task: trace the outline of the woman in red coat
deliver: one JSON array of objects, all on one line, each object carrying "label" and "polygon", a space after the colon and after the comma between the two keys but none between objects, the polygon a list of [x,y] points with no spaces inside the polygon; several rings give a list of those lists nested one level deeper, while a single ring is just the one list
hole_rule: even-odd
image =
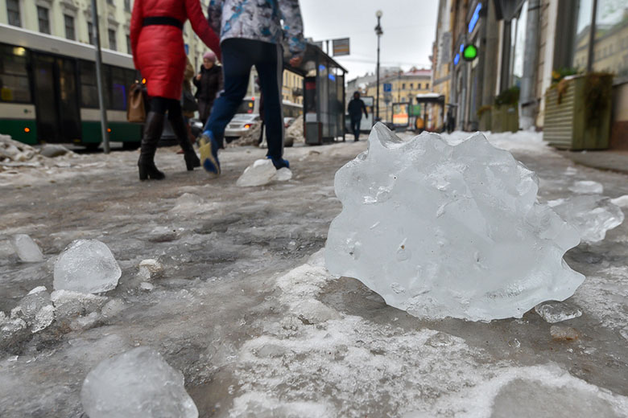
[{"label": "woman in red coat", "polygon": [[200,166],[200,162],[187,136],[187,129],[184,123],[180,104],[186,59],[183,40],[182,28],[185,21],[189,18],[193,29],[203,42],[220,57],[219,39],[209,26],[201,10],[199,0],[135,0],[130,27],[131,45],[135,66],[146,80],[147,93],[150,99],[150,110],[147,115],[142,142],[141,153],[138,163],[140,180],[149,178],[159,180],[165,178],[164,174],[155,167],[154,158],[158,142],[162,133],[166,110],[173,130],[184,152],[185,161],[188,171]]}]

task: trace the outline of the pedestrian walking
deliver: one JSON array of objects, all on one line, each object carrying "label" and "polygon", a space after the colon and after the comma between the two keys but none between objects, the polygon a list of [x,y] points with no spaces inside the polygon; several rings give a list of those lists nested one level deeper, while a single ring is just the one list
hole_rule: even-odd
[{"label": "pedestrian walking", "polygon": [[222,67],[216,64],[216,55],[210,51],[203,54],[203,63],[199,72],[193,80],[193,82],[197,89],[195,97],[198,101],[199,107],[199,118],[204,125],[207,121],[216,98],[222,89],[223,79]]},{"label": "pedestrian walking", "polygon": [[190,171],[199,166],[200,162],[188,138],[188,132],[182,115],[181,102],[186,57],[182,32],[183,24],[189,18],[193,29],[205,44],[220,55],[219,39],[209,26],[202,13],[199,0],[135,0],[131,21],[130,32],[132,52],[135,66],[146,80],[147,93],[149,97],[149,111],[146,118],[140,156],[138,163],[140,180],[152,179],[159,180],[165,178],[164,173],[158,170],[154,162],[157,144],[162,134],[166,111],[168,119],[184,153],[186,168]]},{"label": "pedestrian walking", "polygon": [[[187,130],[187,135],[191,144],[195,144],[196,139],[192,133],[189,123],[189,120],[194,117],[194,112],[198,110],[198,104],[192,92],[192,81],[195,75],[194,67],[192,65],[188,57],[186,57],[186,67],[184,71],[184,79],[182,89],[181,105],[184,123]],[[185,152],[183,148],[176,154],[184,154]]]},{"label": "pedestrian walking", "polygon": [[360,129],[362,114],[363,112],[366,118],[368,118],[368,113],[364,101],[360,99],[360,94],[357,90],[354,94],[352,99],[349,103],[348,107],[348,111],[350,116],[351,126],[351,130],[354,134],[354,142],[359,141]]},{"label": "pedestrian walking", "polygon": [[284,130],[281,92],[283,68],[283,58],[282,41],[287,38],[291,65],[297,67],[301,64],[306,45],[303,36],[303,25],[298,0],[211,0],[208,9],[208,20],[215,32],[221,34],[222,63],[224,76],[224,90],[216,101],[200,139],[200,150],[203,167],[212,174],[220,175],[220,164],[218,158],[218,149],[223,145],[225,128],[239,107],[247,90],[251,68],[254,64],[259,75],[261,91],[264,98],[264,117],[268,146],[267,158],[271,159],[276,169],[290,166],[288,161],[283,159]]}]

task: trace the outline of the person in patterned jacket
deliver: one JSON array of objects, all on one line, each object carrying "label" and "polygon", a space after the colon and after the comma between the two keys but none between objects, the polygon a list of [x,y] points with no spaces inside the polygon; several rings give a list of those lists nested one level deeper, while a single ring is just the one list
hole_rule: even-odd
[{"label": "person in patterned jacket", "polygon": [[264,122],[266,126],[268,149],[267,158],[271,159],[277,169],[290,166],[288,161],[283,159],[284,126],[283,121],[281,92],[283,69],[283,44],[286,44],[290,57],[290,64],[296,68],[300,65],[305,51],[306,45],[303,35],[303,25],[298,0],[210,0],[208,11],[208,21],[211,28],[220,36],[224,82],[224,90],[215,103],[200,139],[201,162],[206,171],[215,175],[220,175],[220,166],[218,158],[218,149],[222,147],[225,128],[234,115],[246,93],[249,80],[251,66],[255,65],[259,76],[261,92],[264,98]]}]

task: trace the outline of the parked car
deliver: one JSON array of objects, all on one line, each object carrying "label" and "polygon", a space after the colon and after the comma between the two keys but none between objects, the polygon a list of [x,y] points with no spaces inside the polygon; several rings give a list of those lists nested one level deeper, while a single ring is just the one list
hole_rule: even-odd
[{"label": "parked car", "polygon": [[227,126],[225,132],[225,138],[229,139],[227,141],[239,138],[246,133],[251,129],[261,122],[260,116],[257,114],[236,114],[231,121]]},{"label": "parked car", "polygon": [[284,122],[285,128],[287,128],[291,126],[294,122],[297,119],[293,117],[284,117]]}]

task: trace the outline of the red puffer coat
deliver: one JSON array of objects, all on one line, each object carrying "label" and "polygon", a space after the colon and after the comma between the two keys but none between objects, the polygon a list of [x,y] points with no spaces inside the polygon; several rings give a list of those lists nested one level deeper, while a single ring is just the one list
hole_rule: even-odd
[{"label": "red puffer coat", "polygon": [[220,58],[219,38],[212,30],[203,14],[198,0],[135,0],[132,16],[130,29],[131,45],[135,66],[146,80],[148,96],[162,97],[180,100],[186,62],[182,30],[176,26],[161,24],[153,24],[144,26],[144,18],[163,17],[174,18],[183,25],[188,18],[191,22],[192,28],[205,44]]}]

